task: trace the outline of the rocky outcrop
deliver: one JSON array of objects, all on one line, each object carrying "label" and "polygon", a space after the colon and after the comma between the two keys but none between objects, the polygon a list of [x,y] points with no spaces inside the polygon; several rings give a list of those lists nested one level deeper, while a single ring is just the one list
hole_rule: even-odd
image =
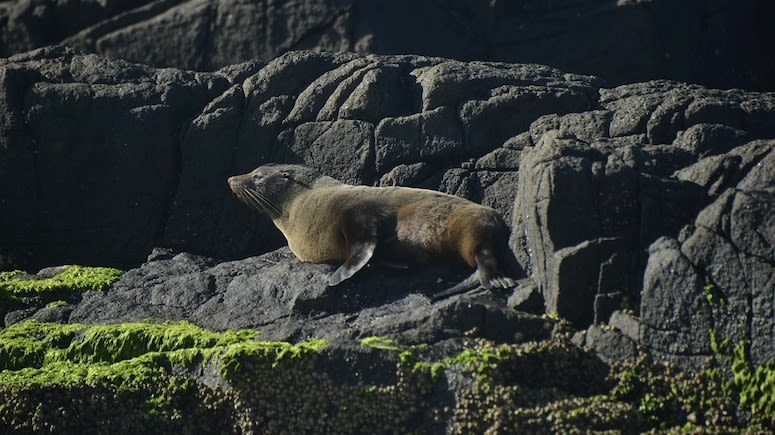
[{"label": "rocky outcrop", "polygon": [[641,310],[643,325],[639,338],[656,353],[665,358],[708,354],[711,340],[702,330],[715,330],[737,343],[750,343],[750,356],[757,363],[769,362],[775,356],[771,344],[775,335],[773,323],[773,290],[775,286],[775,267],[773,260],[775,232],[775,153],[771,142],[754,142],[733,150],[725,156],[731,158],[745,155],[753,163],[744,178],[718,195],[676,239],[660,239],[651,246],[644,282]]},{"label": "rocky outcrop", "polygon": [[[514,212],[512,245],[545,297],[547,310],[556,311],[578,325],[610,322],[615,332],[591,328],[586,342],[614,359],[634,352],[636,342],[660,357],[695,367],[701,366],[711,352],[708,330],[718,331],[738,342],[750,343],[752,357],[760,363],[773,359],[772,336],[772,319],[773,283],[773,180],[775,141],[745,141],[758,137],[772,137],[772,112],[759,106],[772,107],[771,95],[762,100],[736,95],[736,91],[720,92],[686,88],[679,99],[672,85],[651,83],[601,91],[603,105],[608,111],[542,119],[532,124],[530,140],[538,139],[536,145],[522,155],[519,187]],[[626,307],[640,314],[639,320],[616,311]],[[625,95],[623,100],[606,100],[608,95]],[[558,132],[543,134],[547,125]],[[728,124],[715,123],[725,118]]]},{"label": "rocky outcrop", "polygon": [[716,87],[773,90],[774,64],[770,61],[768,41],[775,39],[770,23],[775,15],[772,5],[762,1],[700,0],[677,2],[666,0],[467,2],[455,4],[434,1],[310,0],[293,2],[209,0],[146,0],[89,2],[78,0],[17,0],[0,5],[0,55],[5,56],[58,43],[106,56],[157,66],[208,71],[257,58],[266,62],[290,50],[343,51],[382,54],[414,54],[462,59],[549,64],[560,69],[598,75],[615,84],[666,78]]},{"label": "rocky outcrop", "polygon": [[[694,366],[709,352],[708,328],[749,343],[756,362],[772,359],[772,223],[775,96],[736,90],[720,91],[665,80],[605,89],[597,78],[563,73],[545,66],[456,61],[414,56],[366,56],[301,52],[285,55],[264,66],[252,62],[205,74],[151,68],[60,49],[48,49],[8,59],[3,65],[3,196],[3,250],[20,261],[26,252],[38,263],[146,264],[126,274],[109,292],[90,292],[73,311],[72,320],[96,323],[148,319],[189,319],[211,328],[260,327],[271,337],[290,341],[317,333],[336,340],[344,335],[389,335],[409,342],[438,341],[475,328],[485,338],[507,341],[516,336],[541,338],[542,322],[516,310],[555,313],[581,329],[608,322],[612,328],[592,330],[580,341],[608,356],[621,354],[610,343],[638,344],[658,356]],[[522,278],[515,292],[456,297],[432,304],[426,295],[462,278],[457,272],[430,269],[400,273],[373,267],[342,288],[322,285],[332,266],[300,264],[282,247],[284,241],[272,224],[241,205],[230,195],[224,179],[270,161],[302,162],[351,183],[422,186],[449,192],[492,206],[511,221],[515,278]],[[22,309],[8,315],[15,322],[35,312]],[[160,250],[144,261],[152,246],[167,245],[172,251]],[[709,301],[726,300],[723,310]]]},{"label": "rocky outcrop", "polygon": [[[604,88],[601,80],[539,65],[472,62],[417,56],[363,56],[350,53],[292,52],[267,63],[249,62],[206,73],[153,68],[60,48],[47,48],[0,61],[0,237],[3,264],[47,265],[78,262],[128,266],[125,274],[106,268],[98,286],[77,267],[47,268],[34,275],[0,271],[0,311],[10,335],[38,324],[23,321],[64,322],[70,332],[53,334],[49,359],[25,363],[0,376],[0,395],[16,404],[32,401],[50,387],[18,388],[10,381],[34,364],[35,376],[49,380],[49,370],[74,374],[72,394],[98,398],[115,393],[113,385],[83,383],[131,366],[146,374],[196,379],[196,392],[172,381],[168,390],[142,387],[135,400],[163,406],[153,412],[193,413],[204,419],[232,412],[229,423],[235,432],[255,430],[255,424],[292,424],[305,429],[313,421],[291,413],[287,420],[260,420],[283,381],[306,391],[309,382],[322,381],[320,393],[344,407],[318,418],[336,426],[351,404],[345,397],[382,388],[391,407],[411,412],[387,423],[399,431],[418,421],[431,432],[478,430],[503,425],[547,431],[608,429],[626,425],[647,431],[661,419],[676,427],[714,415],[716,428],[746,424],[750,407],[770,406],[749,383],[754,370],[771,370],[775,353],[775,257],[775,95],[659,81]],[[304,163],[352,184],[421,186],[459,195],[496,208],[510,223],[516,288],[506,291],[475,290],[436,301],[428,296],[464,279],[471,271],[435,266],[396,271],[373,264],[335,288],[325,284],[336,265],[301,263],[291,253],[272,223],[240,204],[227,189],[226,177],[275,161]],[[112,369],[83,367],[78,352],[60,356],[64,346],[80,346],[89,325],[140,321],[189,321],[227,335],[239,328],[261,331],[261,339],[300,343],[313,337],[331,343],[299,371],[265,374],[238,385],[196,358],[238,352],[252,368],[252,346],[212,350],[152,348],[168,338],[132,338],[148,355],[123,355]],[[644,353],[683,369],[700,369],[726,339],[740,347],[734,355],[714,355],[742,374],[722,389],[717,377],[655,379],[610,367]],[[697,405],[691,394],[675,393],[699,382],[741,395]],[[12,428],[25,428],[31,408],[19,405]],[[15,341],[0,350],[2,355],[32,355]],[[412,354],[411,381],[393,376]],[[282,412],[310,405],[294,392]],[[205,409],[182,404],[180,394],[213,405]],[[438,410],[431,416],[416,412],[427,399]],[[123,418],[124,413],[86,408],[84,412]],[[377,355],[363,348],[361,339],[389,352]],[[583,424],[573,419],[581,411],[598,416]],[[551,416],[554,426],[538,425],[534,416]],[[737,420],[730,417],[730,403],[742,406]],[[280,355],[299,349],[274,343]],[[144,416],[137,425],[162,424]],[[484,411],[496,399],[498,415]],[[479,346],[472,369],[471,346]],[[42,428],[57,424],[46,416]],[[57,364],[79,365],[63,371]]]},{"label": "rocky outcrop", "polygon": [[325,285],[333,266],[318,264],[298,263],[287,248],[244,260],[218,263],[211,259],[183,254],[172,255],[158,250],[148,263],[123,275],[109,292],[87,292],[70,317],[71,321],[85,323],[125,322],[147,320],[189,320],[211,329],[260,328],[264,339],[291,341],[312,337],[334,340],[356,337],[389,336],[405,343],[432,343],[461,336],[475,328],[478,336],[501,342],[506,342],[548,339],[553,329],[554,322],[506,307],[505,296],[485,293],[472,297],[447,299],[439,303],[432,303],[427,295],[417,292],[418,288],[430,294],[453,284],[465,276],[442,269],[399,274],[374,267],[334,288]]},{"label": "rocky outcrop", "polygon": [[21,258],[35,259],[36,264],[58,264],[63,258],[76,263],[130,264],[147,255],[163,233],[169,202],[176,190],[178,179],[180,127],[206,105],[228,88],[229,82],[224,76],[152,68],[120,61],[112,61],[93,55],[76,55],[65,49],[47,49],[0,61],[2,90],[2,144],[0,202],[4,211],[0,217],[3,245],[14,249]]}]

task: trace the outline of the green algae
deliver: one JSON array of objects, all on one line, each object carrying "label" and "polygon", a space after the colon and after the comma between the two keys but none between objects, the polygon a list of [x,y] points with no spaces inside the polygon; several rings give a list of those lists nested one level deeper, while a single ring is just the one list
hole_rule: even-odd
[{"label": "green algae", "polygon": [[254,341],[259,332],[253,330],[230,330],[222,332],[216,332],[205,329],[186,321],[178,322],[148,323],[130,323],[92,326],[85,330],[82,338],[73,342],[67,349],[56,351],[51,355],[51,360],[67,360],[80,363],[98,363],[102,362],[113,363],[138,357],[153,352],[166,353],[189,349],[207,349],[220,350],[228,346]]},{"label": "green algae", "polygon": [[27,296],[44,295],[48,298],[62,297],[62,293],[69,293],[87,290],[104,290],[115,282],[124,272],[118,269],[103,267],[91,267],[72,265],[58,267],[58,273],[50,277],[38,279],[35,275],[29,275],[19,270],[0,272],[0,309],[20,303],[20,298]]},{"label": "green algae", "polygon": [[398,352],[406,350],[406,346],[401,346],[396,343],[393,339],[387,337],[379,336],[370,336],[372,337],[367,337],[360,340],[361,346],[368,347],[376,349],[393,351]]},{"label": "green algae", "polygon": [[74,324],[67,325],[42,323],[35,321],[29,321],[16,324],[6,328],[0,329],[0,382],[7,375],[7,371],[15,371],[24,369],[33,370],[39,369],[43,366],[46,354],[52,350],[68,346],[71,342],[75,334],[83,330],[86,326]]},{"label": "green algae", "polygon": [[66,301],[62,300],[55,300],[57,301],[53,301],[46,304],[45,308],[57,308],[67,306],[70,304]]},{"label": "green algae", "polygon": [[238,362],[254,363],[259,355],[263,367],[282,369],[283,361],[299,361],[327,344],[322,340],[310,340],[297,344],[255,341],[259,331],[252,330],[210,331],[187,322],[131,323],[108,325],[66,325],[28,321],[0,330],[0,421],[0,431],[43,432],[94,432],[95,423],[99,425],[98,433],[240,433],[234,411],[238,406],[231,392],[204,385],[197,377],[209,363],[238,370]]},{"label": "green algae", "polygon": [[505,344],[494,346],[488,345],[484,345],[480,342],[472,348],[465,349],[457,355],[445,358],[438,362],[427,364],[429,363],[418,362],[415,366],[415,370],[429,370],[431,376],[435,378],[439,372],[452,366],[458,365],[466,367],[471,371],[479,375],[486,375],[487,370],[496,366],[500,363],[504,363],[517,355],[517,347]]},{"label": "green algae", "polygon": [[[608,369],[598,359],[561,337],[541,342],[502,344],[474,338],[460,353],[438,360],[422,360],[426,346],[401,344],[383,336],[361,339],[362,346],[397,355],[395,382],[370,384],[366,375],[360,383],[344,383],[329,376],[330,363],[320,351],[327,343],[321,339],[296,343],[256,341],[256,330],[213,332],[187,322],[133,323],[114,325],[60,325],[28,321],[0,331],[0,362],[14,367],[0,370],[0,400],[11,400],[14,405],[0,406],[0,420],[13,421],[12,428],[23,428],[41,408],[52,414],[38,426],[50,432],[67,419],[49,402],[60,403],[48,393],[66,386],[71,393],[88,397],[78,404],[86,412],[167,427],[196,414],[205,422],[218,415],[227,431],[273,433],[284,432],[404,432],[421,427],[421,432],[482,433],[616,432],[625,429],[633,432],[699,430],[711,432],[732,431],[752,423],[764,431],[773,426],[764,419],[741,421],[736,418],[736,407],[741,404],[739,385],[751,385],[763,376],[752,369],[733,385],[717,372],[707,371],[698,375],[679,372],[667,365],[650,362],[645,358]],[[449,374],[466,377],[454,403],[439,403],[433,394]],[[209,361],[220,373],[220,388],[204,386],[198,378]],[[118,406],[117,410],[93,409],[96,397]],[[750,394],[750,402],[760,404],[766,381]],[[41,400],[38,408],[25,402],[30,400]],[[109,397],[126,397],[127,405]],[[764,404],[755,410],[766,413]]]},{"label": "green algae", "polygon": [[221,358],[222,370],[225,375],[238,371],[241,360],[259,357],[272,369],[285,359],[300,358],[318,350],[327,344],[324,340],[311,340],[296,344],[280,342],[262,342],[254,340],[259,332],[252,330],[231,330],[223,332],[209,331],[185,321],[157,323],[132,323],[90,326],[77,324],[65,325],[27,321],[0,330],[0,384],[44,384],[86,382],[101,380],[119,384],[153,378],[170,372],[173,366],[189,367],[196,362],[206,364],[214,356]]},{"label": "green algae", "polygon": [[417,352],[426,349],[428,346],[424,343],[412,345],[404,345],[396,343],[394,340],[388,337],[376,336],[362,338],[359,345],[379,350],[389,351],[397,354],[400,361],[405,364],[409,365],[417,362]]},{"label": "green algae", "polygon": [[249,361],[255,369],[275,369],[284,361],[301,359],[316,353],[329,343],[325,339],[311,339],[294,344],[285,342],[262,342],[258,341],[244,342],[227,347],[221,356],[221,375],[228,381],[234,380],[240,374],[244,364]]},{"label": "green algae", "polygon": [[[453,366],[461,366],[472,372],[483,374],[489,367],[500,362],[504,362],[510,358],[510,348],[506,344],[495,347],[483,346],[476,346],[472,348],[465,349],[457,355],[446,357],[438,361],[415,361],[413,365],[413,370],[424,373],[428,373],[432,379],[436,379],[443,371]],[[404,360],[409,360],[405,356]]]},{"label": "green algae", "polygon": [[115,282],[124,272],[118,269],[103,267],[91,267],[72,265],[62,266],[61,272],[49,278],[41,279],[22,279],[21,276],[26,276],[23,271],[0,272],[0,291],[13,295],[49,292],[60,290],[103,290]]},{"label": "green algae", "polygon": [[0,271],[0,282],[11,280],[13,278],[20,275],[24,275],[25,273],[24,271],[18,270],[14,270],[10,271]]},{"label": "green algae", "polygon": [[[6,304],[17,302],[18,298],[12,292],[5,290],[0,286],[0,308]],[[6,271],[0,272],[0,285],[5,284],[6,282],[14,280],[14,278],[20,275],[24,275],[24,272],[20,270],[15,270],[11,271]]]}]

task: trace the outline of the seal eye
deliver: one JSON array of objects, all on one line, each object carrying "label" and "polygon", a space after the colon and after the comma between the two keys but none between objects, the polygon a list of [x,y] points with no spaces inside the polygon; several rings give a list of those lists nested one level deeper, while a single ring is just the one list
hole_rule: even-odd
[{"label": "seal eye", "polygon": [[282,174],[283,178],[287,178],[286,179],[290,178],[290,173],[288,172],[282,172]]},{"label": "seal eye", "polygon": [[255,182],[260,181],[263,177],[263,175],[261,174],[254,174],[253,179]]}]

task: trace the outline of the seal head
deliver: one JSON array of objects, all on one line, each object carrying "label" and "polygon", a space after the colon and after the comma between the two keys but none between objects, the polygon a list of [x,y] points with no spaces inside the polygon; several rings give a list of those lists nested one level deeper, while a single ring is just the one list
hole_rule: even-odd
[{"label": "seal head", "polygon": [[274,220],[282,217],[286,208],[286,204],[293,200],[299,194],[311,188],[323,175],[311,168],[299,165],[268,164],[257,168],[250,173],[229,177],[228,182],[231,190],[240,200],[251,208],[264,213]]}]

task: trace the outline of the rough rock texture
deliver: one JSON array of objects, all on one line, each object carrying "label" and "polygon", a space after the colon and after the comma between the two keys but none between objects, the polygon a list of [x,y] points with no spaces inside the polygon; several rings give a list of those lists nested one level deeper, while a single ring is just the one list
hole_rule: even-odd
[{"label": "rough rock texture", "polygon": [[[605,362],[634,356],[636,349],[694,368],[710,353],[708,329],[749,344],[752,361],[762,364],[775,356],[773,301],[773,176],[775,165],[775,95],[659,81],[604,88],[600,80],[538,65],[468,62],[418,56],[362,56],[350,53],[291,52],[265,65],[253,61],[206,74],[151,68],[53,47],[2,60],[0,187],[2,251],[5,256],[31,266],[72,262],[137,265],[108,290],[75,297],[70,320],[93,323],[151,319],[187,319],[215,329],[259,328],[271,339],[296,340],[311,337],[344,338],[385,335],[407,343],[435,342],[471,334],[500,342],[546,339],[547,321],[523,312],[556,314],[581,330],[576,342],[595,350]],[[481,290],[432,303],[425,294],[447,287],[469,273],[430,268],[400,272],[372,266],[341,287],[327,288],[324,283],[333,266],[300,263],[281,247],[285,243],[272,224],[240,204],[228,191],[225,178],[270,161],[301,162],[351,183],[422,186],[460,195],[497,208],[513,226],[509,242],[518,262],[512,270],[520,284],[513,291],[488,293]],[[62,318],[32,303],[8,313],[9,324],[28,318]],[[148,257],[152,246],[167,246]]]},{"label": "rough rock texture", "polygon": [[770,43],[775,37],[771,23],[775,15],[775,8],[769,1],[689,0],[678,2],[669,0],[503,1],[442,2],[434,0],[311,0],[288,2],[260,0],[108,0],[94,3],[80,0],[14,0],[0,4],[0,55],[6,56],[55,43],[61,43],[113,58],[120,58],[152,65],[211,71],[232,64],[255,59],[267,61],[290,50],[343,51],[385,54],[417,54],[469,60],[483,60],[548,64],[569,71],[599,75],[615,85],[664,77],[714,87],[774,90],[775,62],[770,54]]},{"label": "rough rock texture", "polygon": [[261,256],[238,261],[218,263],[211,259],[183,254],[171,255],[158,250],[148,263],[123,275],[110,292],[88,292],[70,317],[70,321],[86,323],[119,322],[145,320],[189,320],[212,329],[261,328],[263,339],[294,341],[312,337],[331,340],[377,336],[392,336],[403,342],[424,343],[462,336],[466,332],[476,328],[478,336],[501,342],[517,342],[548,339],[554,322],[505,307],[505,294],[495,295],[487,293],[433,303],[424,295],[416,292],[419,287],[429,292],[442,289],[461,279],[461,275],[442,270],[399,274],[376,267],[334,288],[325,285],[334,267],[320,264],[299,263],[287,247]]},{"label": "rough rock texture", "polygon": [[68,262],[130,264],[145,256],[163,234],[169,202],[176,190],[178,179],[180,127],[226,89],[230,83],[223,76],[147,67],[90,55],[76,55],[66,49],[47,49],[18,56],[11,61],[0,60],[1,105],[0,170],[1,237],[4,246],[19,246],[18,256],[35,258],[36,264],[56,264],[66,257]]}]

